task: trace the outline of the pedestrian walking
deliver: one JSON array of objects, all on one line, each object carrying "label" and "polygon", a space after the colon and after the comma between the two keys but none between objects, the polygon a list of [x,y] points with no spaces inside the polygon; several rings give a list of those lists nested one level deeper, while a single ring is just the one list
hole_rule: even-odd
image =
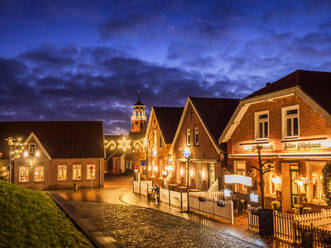
[{"label": "pedestrian walking", "polygon": [[154,189],[155,197],[156,205],[159,205],[160,203],[160,189],[158,185],[156,184],[155,183]]}]

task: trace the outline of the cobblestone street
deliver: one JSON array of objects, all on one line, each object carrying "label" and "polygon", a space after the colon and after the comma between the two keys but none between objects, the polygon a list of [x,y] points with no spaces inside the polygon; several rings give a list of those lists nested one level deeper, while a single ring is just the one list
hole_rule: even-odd
[{"label": "cobblestone street", "polygon": [[86,217],[92,218],[97,225],[103,230],[105,235],[113,237],[122,247],[213,247],[258,247],[254,245],[231,237],[227,235],[187,220],[151,209],[147,209],[138,207],[98,202],[71,202],[77,210],[81,212]]}]

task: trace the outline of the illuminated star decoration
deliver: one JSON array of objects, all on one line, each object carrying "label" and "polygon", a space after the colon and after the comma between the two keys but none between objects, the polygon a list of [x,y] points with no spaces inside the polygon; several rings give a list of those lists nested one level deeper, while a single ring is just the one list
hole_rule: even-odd
[{"label": "illuminated star decoration", "polygon": [[130,144],[131,142],[130,140],[123,136],[121,140],[118,141],[119,145],[118,144],[118,148],[123,150],[125,152],[126,150],[131,148]]}]

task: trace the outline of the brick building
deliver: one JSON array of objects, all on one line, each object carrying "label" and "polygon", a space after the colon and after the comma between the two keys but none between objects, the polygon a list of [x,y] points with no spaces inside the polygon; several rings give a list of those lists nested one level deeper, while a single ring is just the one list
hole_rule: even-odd
[{"label": "brick building", "polygon": [[249,192],[259,193],[259,174],[252,166],[258,166],[257,151],[257,145],[262,146],[261,152],[263,161],[267,161],[272,166],[272,170],[264,176],[265,182],[264,188],[266,195],[266,206],[270,207],[271,202],[277,198],[282,201],[282,209],[289,212],[296,203],[300,203],[308,207],[316,207],[325,205],[322,187],[322,169],[325,164],[331,162],[331,103],[330,99],[331,91],[331,73],[298,70],[272,83],[267,83],[265,87],[253,93],[241,101],[218,141],[222,143],[227,143],[228,163],[234,173],[253,177],[253,184],[251,188],[235,183],[234,190],[238,196],[248,199]]},{"label": "brick building", "polygon": [[[189,97],[187,101],[176,132],[170,151],[173,156],[174,164],[174,180],[180,185],[186,185],[187,180],[186,161],[182,154],[185,147],[189,148],[192,154],[192,161],[190,164],[189,179],[190,187],[199,190],[206,190],[210,188],[218,178],[218,183],[222,183],[221,174],[222,176],[221,164],[223,161],[223,152],[217,141],[220,135],[237,106],[239,101],[235,99],[213,98],[205,98]],[[218,185],[215,186],[218,190]]]},{"label": "brick building", "polygon": [[148,156],[147,171],[146,170],[146,166],[141,167],[141,171],[140,171],[142,175],[148,174],[148,178],[151,178],[152,180],[160,185],[167,184],[171,181],[173,171],[173,167],[171,157],[169,153],[170,148],[180,119],[184,108],[176,107],[157,107],[153,106],[151,112],[148,124],[146,136]]},{"label": "brick building", "polygon": [[20,153],[16,153],[12,154],[12,170],[11,177],[13,183],[31,188],[43,189],[48,188],[66,188],[73,187],[75,182],[80,187],[90,187],[92,181],[93,187],[102,187],[104,182],[104,152],[103,129],[103,123],[94,121],[86,122],[74,122],[67,121],[63,122],[0,122],[0,149],[2,156],[2,163],[3,169],[9,168],[9,152],[8,141],[4,140],[10,137],[17,138],[21,138],[24,145]]}]

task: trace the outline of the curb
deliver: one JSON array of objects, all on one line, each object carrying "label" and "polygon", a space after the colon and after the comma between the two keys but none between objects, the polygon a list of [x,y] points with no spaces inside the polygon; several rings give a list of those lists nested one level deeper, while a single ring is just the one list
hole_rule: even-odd
[{"label": "curb", "polygon": [[71,203],[66,200],[57,193],[48,193],[52,199],[66,214],[79,229],[89,238],[96,247],[101,248],[121,248],[121,247],[114,238],[104,235],[102,231],[98,229],[98,227],[88,218],[82,217],[76,210]]}]

